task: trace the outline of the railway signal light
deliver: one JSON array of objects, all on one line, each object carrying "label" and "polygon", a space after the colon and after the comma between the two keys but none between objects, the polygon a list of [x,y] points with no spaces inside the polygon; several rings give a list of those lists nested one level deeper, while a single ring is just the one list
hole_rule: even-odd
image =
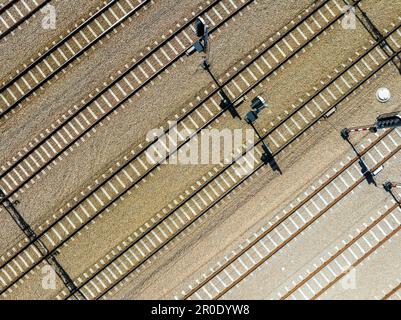
[{"label": "railway signal light", "polygon": [[195,27],[195,33],[199,39],[200,40],[196,41],[194,45],[186,52],[187,56],[189,56],[196,52],[200,53],[201,52],[208,53],[209,45],[209,29],[202,18],[198,17],[195,22],[194,29]]},{"label": "railway signal light", "polygon": [[401,113],[399,112],[393,112],[391,113],[383,114],[378,117],[376,123],[376,127],[379,129],[391,128],[400,127],[401,125]]},{"label": "railway signal light", "polygon": [[347,128],[345,128],[341,130],[341,135],[343,139],[348,139],[349,135],[349,129]]},{"label": "railway signal light", "polygon": [[266,107],[267,106],[265,101],[262,96],[258,96],[254,98],[251,103],[251,108],[254,110],[260,110]]},{"label": "railway signal light", "polygon": [[354,132],[365,131],[369,131],[374,133],[378,131],[379,129],[383,129],[401,127],[401,112],[391,112],[393,113],[389,113],[383,114],[377,117],[375,124],[366,126],[361,126],[349,128],[345,128],[341,130],[341,135],[344,139],[348,140],[349,136],[349,133]]},{"label": "railway signal light", "polygon": [[199,39],[186,53],[189,56],[196,52],[202,52],[205,54],[202,61],[201,65],[203,69],[207,71],[219,89],[218,92],[221,98],[220,106],[223,111],[228,110],[233,118],[241,118],[236,109],[236,107],[242,103],[243,99],[237,101],[236,105],[231,101],[225,92],[223,88],[213,74],[210,69],[210,65],[208,60],[209,48],[209,29],[202,18],[198,17],[195,22],[194,27],[195,33]]},{"label": "railway signal light", "polygon": [[258,119],[258,115],[264,108],[268,107],[268,106],[263,98],[259,96],[257,96],[252,100],[251,105],[252,110],[248,112],[245,118],[246,122],[250,123],[249,124],[253,123]]},{"label": "railway signal light", "polygon": [[393,186],[391,182],[387,181],[383,184],[383,186],[385,190],[385,191],[390,192],[392,190]]},{"label": "railway signal light", "polygon": [[205,29],[207,28],[206,24],[205,24],[203,19],[200,17],[198,17],[195,22],[195,32],[198,37],[203,37],[205,33]]},{"label": "railway signal light", "polygon": [[388,181],[386,181],[383,185],[384,189],[389,192],[390,191],[394,188],[401,188],[401,183],[396,183]]}]

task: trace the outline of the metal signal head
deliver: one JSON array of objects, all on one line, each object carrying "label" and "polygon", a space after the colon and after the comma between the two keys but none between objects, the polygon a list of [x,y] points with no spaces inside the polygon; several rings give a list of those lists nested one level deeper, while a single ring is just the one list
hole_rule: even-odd
[{"label": "metal signal head", "polygon": [[260,96],[258,96],[254,98],[251,103],[251,108],[254,110],[258,110],[263,108],[266,107],[266,103],[264,99]]},{"label": "metal signal head", "polygon": [[202,37],[206,34],[205,33],[206,26],[203,19],[199,17],[198,17],[195,22],[195,32],[198,37]]},{"label": "metal signal head", "polygon": [[376,126],[380,129],[391,128],[401,127],[401,116],[400,112],[391,112],[393,113],[389,113],[381,115],[377,118]]}]

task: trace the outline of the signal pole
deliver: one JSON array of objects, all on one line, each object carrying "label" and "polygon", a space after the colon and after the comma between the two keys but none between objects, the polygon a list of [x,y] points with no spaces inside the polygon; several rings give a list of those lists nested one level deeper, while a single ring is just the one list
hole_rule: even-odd
[{"label": "signal pole", "polygon": [[[245,99],[238,100],[236,105],[232,102],[217,79],[211,71],[208,57],[210,52],[209,37],[209,27],[204,23],[203,19],[199,17],[195,22],[195,32],[199,39],[186,53],[189,56],[196,52],[204,53],[203,59],[201,65],[204,70],[206,70],[216,85],[221,99],[220,106],[223,111],[228,110],[233,118],[241,118],[236,109]],[[262,143],[263,153],[261,157],[262,162],[267,165],[270,165],[273,171],[279,171],[281,175],[283,173],[277,164],[268,146],[264,141],[263,138],[253,124],[261,110],[267,106],[263,98],[257,96],[252,102],[251,106],[253,110],[248,113],[245,120],[251,126]]]},{"label": "signal pole", "polygon": [[263,109],[268,107],[268,106],[263,98],[258,96],[252,100],[251,107],[252,110],[247,113],[245,120],[253,129],[258,137],[261,142],[262,140],[262,148],[264,152],[261,157],[261,161],[266,165],[270,165],[273,171],[277,171],[281,174],[283,173],[274,158],[267,144],[265,143],[263,138],[253,123],[258,119],[258,115]]},{"label": "signal pole", "polygon": [[204,23],[203,19],[199,17],[195,22],[195,32],[199,39],[186,53],[189,56],[196,52],[203,53],[202,61],[201,65],[204,70],[206,70],[216,85],[218,89],[219,94],[221,98],[220,106],[223,111],[228,110],[233,118],[241,118],[236,109],[243,101],[242,100],[235,105],[230,99],[217,79],[213,74],[210,69],[209,56],[210,49],[209,36],[209,30],[208,26]]}]

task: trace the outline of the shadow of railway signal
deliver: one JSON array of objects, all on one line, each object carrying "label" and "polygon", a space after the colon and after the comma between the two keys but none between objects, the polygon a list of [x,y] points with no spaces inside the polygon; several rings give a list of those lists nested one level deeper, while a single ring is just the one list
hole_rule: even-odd
[{"label": "shadow of railway signal", "polygon": [[367,166],[362,157],[361,157],[359,161],[358,162],[361,168],[361,172],[365,177],[365,178],[368,183],[368,184],[372,184],[376,186],[377,186],[377,184],[374,178],[375,175],[371,171]]},{"label": "shadow of railway signal", "polygon": [[283,174],[279,166],[278,165],[269,149],[265,144],[264,142],[262,147],[264,151],[264,152],[261,157],[261,161],[266,165],[270,165],[271,169],[274,171],[278,171],[281,175]]},{"label": "shadow of railway signal", "polygon": [[281,174],[283,174],[268,146],[264,141],[263,137],[262,137],[257,129],[254,124],[258,118],[258,114],[264,109],[270,107],[261,96],[256,96],[251,102],[251,110],[246,114],[245,121],[252,127],[262,144],[263,153],[260,159],[266,165],[270,165],[273,171],[277,171]]},{"label": "shadow of railway signal", "polygon": [[358,163],[361,168],[361,172],[362,174],[365,178],[369,185],[372,184],[376,186],[377,186],[377,184],[374,177],[377,174],[381,171],[382,167],[380,167],[377,171],[376,169],[376,173],[372,173],[372,172],[368,167],[365,162],[364,159],[352,143],[348,138],[343,136],[344,139],[348,142],[355,153],[359,159]]}]

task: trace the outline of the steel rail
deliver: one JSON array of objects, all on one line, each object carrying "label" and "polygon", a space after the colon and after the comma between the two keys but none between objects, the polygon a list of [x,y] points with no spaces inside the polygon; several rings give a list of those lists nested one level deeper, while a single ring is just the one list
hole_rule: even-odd
[{"label": "steel rail", "polygon": [[[374,75],[372,73],[368,78],[362,81],[354,90],[357,88],[368,79],[372,76]],[[363,59],[363,56],[361,57],[355,61],[354,61],[352,65],[353,65],[359,62],[362,57]],[[312,123],[312,125],[321,118],[320,116],[319,118]],[[380,70],[386,63],[383,63],[379,69]],[[342,101],[342,99],[333,106],[333,108],[340,102]],[[64,241],[59,244],[60,245],[61,245],[66,242]],[[368,52],[365,53],[365,55],[369,53],[370,51],[369,49]],[[377,46],[375,46],[370,50],[372,50]],[[222,171],[224,172],[227,168]],[[259,141],[257,144],[258,144],[261,142]],[[307,130],[310,126],[307,128],[306,128]],[[194,196],[195,194],[191,195]],[[304,132],[300,133],[303,134],[303,133]],[[280,149],[279,153],[281,151]],[[323,88],[322,90],[324,90]],[[343,99],[345,99],[344,97]],[[323,114],[322,116],[324,116]],[[78,228],[77,230],[79,230]]]},{"label": "steel rail", "polygon": [[[155,250],[145,258],[143,259],[141,263],[136,266],[125,275],[113,284],[113,286],[104,291],[98,298],[102,297],[106,294],[133,272],[136,270],[158,252],[201,217],[212,208],[215,204],[223,199],[264,166],[262,163],[249,175],[238,182],[219,197],[219,199],[210,205],[200,214],[182,227],[168,240],[163,243],[163,245]],[[286,149],[291,144],[304,134],[308,130],[318,122],[325,115],[323,114],[318,117],[309,125],[303,129],[291,139],[277,150],[272,156],[276,156]],[[160,220],[154,228],[161,223],[177,210],[191,199],[213,181],[218,176],[224,172],[235,163],[235,161],[220,171],[218,175],[207,181],[202,187],[180,204],[167,216]],[[387,58],[384,63],[367,78],[363,80],[351,90],[341,99],[330,108],[330,110],[334,108],[356,90],[364,83],[391,61],[393,57]],[[82,288],[86,284],[98,274],[105,269],[119,257],[123,255],[126,251],[133,247],[140,239],[137,240],[111,260],[103,267],[98,270],[81,284],[79,284],[78,288]],[[142,238],[146,236],[151,230],[147,230],[141,237]],[[263,142],[260,140],[253,146],[255,147]],[[250,150],[248,150],[242,154],[244,155]]]},{"label": "steel rail", "polygon": [[[130,93],[124,98],[113,108],[105,113],[94,122],[91,126],[87,128],[79,135],[62,148],[59,152],[51,157],[47,162],[47,163],[37,170],[34,175],[32,175],[25,180],[2,200],[3,201],[11,197],[28,183],[35,177],[44,170],[54,161],[59,158],[62,154],[100,123],[109,116],[133,96],[158,77],[164,71],[179,60],[186,53],[184,52],[180,55],[178,55],[156,73],[143,82],[144,83]],[[27,153],[0,175],[0,181],[8,174],[18,166],[36,150],[37,150],[46,143],[48,137],[56,134],[64,128],[64,125],[74,118],[78,116],[80,111],[88,106],[110,89],[111,85],[112,86],[129,74],[136,65],[123,73],[108,86],[98,92],[89,100],[85,104],[82,108],[73,113],[71,117],[61,123],[52,133],[36,146],[28,153]],[[212,33],[225,24],[229,20],[234,17],[255,0],[250,0],[236,10],[228,17],[215,26],[211,31]],[[146,58],[153,54],[153,50],[138,61],[140,63],[146,60]],[[163,41],[163,45],[167,43],[167,39],[171,40],[177,34],[175,33]],[[142,150],[138,156],[146,151]],[[196,17],[189,21],[195,20]],[[190,114],[195,111],[193,109]]]},{"label": "steel rail", "polygon": [[[314,271],[311,273],[300,282],[298,283],[281,298],[282,300],[286,299],[298,289],[304,283],[305,283],[315,275],[322,269],[331,262],[343,252],[353,244],[367,232],[373,228],[378,222],[382,221],[385,217],[400,205],[396,204],[388,210],[386,214],[381,215],[379,219],[376,220],[370,225],[349,242],[335,254],[333,255]],[[401,147],[398,147],[388,155],[382,160],[375,165],[371,170],[374,171],[388,161],[398,153],[401,149]],[[357,180],[353,186],[352,184],[352,190],[345,192],[349,193],[364,181],[366,177],[364,177]]]},{"label": "steel rail", "polygon": [[[4,31],[4,32],[0,33],[0,41],[16,29],[23,23],[33,16],[36,13],[47,5],[51,0],[44,0],[44,2],[43,2],[36,7],[26,15],[11,26]],[[0,15],[1,15],[9,9],[15,4],[18,2],[16,1],[11,1],[5,6],[0,9]],[[0,91],[1,93],[1,88]]]},{"label": "steel rail", "polygon": [[[79,203],[75,205],[69,210],[50,225],[44,229],[38,234],[38,238],[40,238],[66,216],[72,211],[76,208],[84,201],[94,193],[102,187],[102,184],[91,191],[91,193],[84,197]],[[96,215],[95,215],[83,225],[78,229],[76,229],[77,233],[99,215],[103,212],[111,205],[127,192],[128,192],[128,188],[105,207],[98,211]],[[0,269],[4,268],[7,264],[30,246],[34,242],[30,241],[26,244],[17,252],[13,253],[12,257],[10,257],[8,261],[1,263]],[[152,173],[148,171],[134,182],[131,187],[138,183]],[[123,168],[115,172],[114,172],[112,176],[103,183],[105,183],[119,172],[121,172]],[[231,18],[237,15],[241,11],[235,10],[230,17]],[[11,195],[5,197],[0,201],[2,202],[6,201]],[[64,241],[68,241],[75,233],[70,236]],[[7,290],[7,289],[0,291],[0,294]],[[247,6],[243,6],[239,10],[244,8]],[[226,22],[223,20],[222,24]],[[61,245],[65,242],[63,241],[60,245]],[[129,163],[125,164],[128,165]]]},{"label": "steel rail", "polygon": [[401,288],[401,283],[400,283],[392,289],[381,298],[381,300],[387,300],[393,295],[397,293]]},{"label": "steel rail", "polygon": [[[290,218],[293,214],[299,210],[307,203],[318,194],[322,191],[328,186],[337,178],[341,175],[360,159],[356,156],[352,159],[337,172],[317,188],[310,194],[298,204],[282,217],[281,217],[271,225],[263,232],[233,256],[221,265],[214,271],[210,274],[202,281],[193,288],[182,297],[182,299],[186,300],[196,292],[198,291],[229,266],[235,261],[258,243],[269,234],[276,228]],[[371,144],[360,152],[360,156],[363,156],[373,148],[388,135],[394,130],[388,130]],[[338,198],[335,200],[339,201]]]},{"label": "steel rail", "polygon": [[[97,186],[90,191],[92,192],[88,194],[70,208],[61,216],[41,231],[38,235],[39,239],[50,230],[66,216],[77,208],[88,198],[107,184],[108,181],[121,172],[133,161],[137,159],[141,155],[148,149],[144,148],[143,150],[130,159],[110,176]],[[133,187],[150,175],[153,171],[157,169],[163,161],[167,160],[192,138],[188,137],[174,150],[161,161],[153,166],[144,174],[133,182],[130,187],[120,194],[100,210],[86,223],[90,223],[94,219],[101,214],[114,203],[128,192]],[[31,243],[31,241],[22,247],[9,258],[8,261],[4,262],[0,265],[0,269],[4,267],[7,263],[28,248]],[[210,120],[203,125],[195,134],[198,134],[202,129],[207,127],[225,112],[221,111]],[[262,78],[265,79],[276,71],[293,56],[291,56],[286,59],[280,64],[275,67]],[[253,59],[248,65],[246,65],[231,77],[232,79],[239,75],[251,63],[260,57],[262,55],[258,54],[257,58]],[[310,43],[308,42],[303,45],[298,51],[294,51],[294,55],[300,51]],[[212,97],[217,91],[214,91],[208,95],[208,98]],[[201,101],[191,112],[191,113],[204,102]],[[311,41],[321,34],[320,33],[314,36]],[[255,84],[248,89],[250,90],[256,86]],[[229,81],[225,81],[224,85],[228,84]],[[305,19],[311,16],[309,14]],[[8,196],[3,199],[6,200]],[[335,23],[336,20],[331,23]],[[326,27],[329,28],[330,25]]]},{"label": "steel rail", "polygon": [[[71,62],[79,57],[90,48],[101,40],[107,35],[121,25],[125,21],[137,12],[152,0],[141,0],[140,4],[139,4],[117,21],[105,30],[95,39],[89,43],[85,45],[77,52],[74,55],[54,69],[45,79],[41,80],[35,84],[19,98],[4,110],[0,114],[0,120],[4,118],[7,114],[17,107],[20,103],[35,92],[39,88],[46,83],[60,72],[66,68]],[[10,83],[0,89],[0,94],[4,92],[12,84]],[[18,74],[18,78],[20,78],[22,73],[26,74],[29,70],[25,72],[24,70],[21,74]],[[42,60],[38,61],[33,65],[35,66]]]},{"label": "steel rail", "polygon": [[[336,204],[348,195],[353,190],[364,181],[366,180],[365,175],[356,181],[351,187],[344,192],[332,203],[321,211],[303,226],[298,230],[287,240],[253,266],[242,275],[235,281],[219,293],[214,299],[219,299],[239,283],[245,279],[251,273],[261,266],[268,260],[276,253],[293,240],[328,211]],[[400,146],[384,159],[374,166],[373,171],[380,167],[380,165],[385,163],[397,153],[401,150],[401,147]]]},{"label": "steel rail", "polygon": [[[367,78],[357,85],[357,87],[353,89],[351,93],[358,89],[359,87],[369,79],[386,65],[390,62],[391,62],[393,58],[397,56],[401,51],[401,50],[399,50],[396,52],[387,59],[385,61],[380,67],[380,68],[373,73]],[[239,280],[241,281],[235,282],[234,281],[235,284],[227,287],[228,290],[217,295],[216,299],[218,299],[234,286],[244,279]],[[330,108],[330,110],[334,108],[348,97],[349,93],[348,95],[342,97],[335,105]],[[318,118],[315,119],[311,126],[312,126],[320,120],[320,118],[324,116],[325,115],[323,115]],[[292,137],[291,141],[295,139],[293,138]],[[259,266],[262,264],[256,264]],[[363,182],[365,179],[364,177]],[[375,170],[374,168],[373,171]]]},{"label": "steel rail", "polygon": [[34,68],[40,61],[48,57],[62,45],[70,39],[77,33],[97,18],[105,11],[115,3],[120,0],[111,0],[107,3],[96,12],[87,19],[77,26],[70,32],[67,35],[51,45],[47,51],[39,56],[28,64],[23,71],[19,72],[4,83],[0,89],[0,93],[4,91],[7,87]]},{"label": "steel rail", "polygon": [[[385,238],[380,241],[361,257],[355,262],[349,268],[354,268],[360,264],[364,260],[372,254],[386,242],[396,234],[401,231],[401,225],[390,232]],[[366,229],[349,243],[355,243],[362,235],[364,235],[366,230],[368,231],[375,226],[386,217],[392,213],[392,212],[398,208],[400,208],[400,204],[395,204],[387,210],[383,215]],[[330,288],[347,274],[346,272],[343,272],[338,276],[325,287],[313,296],[310,300],[315,300]],[[336,253],[333,257],[338,255]]]}]

